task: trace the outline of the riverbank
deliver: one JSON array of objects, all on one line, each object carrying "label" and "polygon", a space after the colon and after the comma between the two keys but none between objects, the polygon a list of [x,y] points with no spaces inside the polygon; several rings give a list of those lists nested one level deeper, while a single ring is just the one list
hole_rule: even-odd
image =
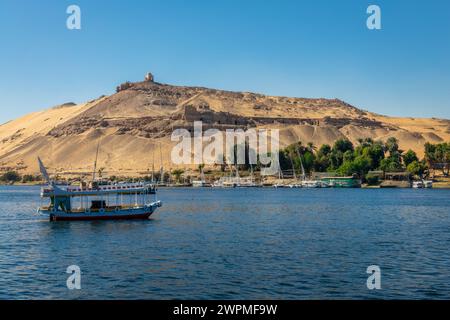
[{"label": "riverbank", "polygon": [[41,186],[44,184],[41,182],[29,182],[25,183],[19,182],[12,183],[0,182],[0,186]]},{"label": "riverbank", "polygon": [[[433,182],[433,188],[438,189],[450,189],[450,177],[439,177],[432,180]],[[257,187],[259,188],[263,187],[264,188],[272,188],[276,184],[295,184],[296,180],[292,179],[287,179],[283,180],[279,179],[271,180],[269,184],[264,184]],[[8,183],[4,182],[0,182],[0,186],[41,186],[45,184],[41,181],[35,181],[33,182],[25,182],[27,183],[20,182]],[[190,184],[184,183],[178,184],[168,184],[160,185],[159,188],[185,188],[194,187]],[[367,189],[375,189],[380,188],[380,185],[374,185],[362,184],[360,188]]]},{"label": "riverbank", "polygon": [[434,180],[433,183],[433,188],[444,189],[450,188],[450,177],[446,178],[439,178]]}]

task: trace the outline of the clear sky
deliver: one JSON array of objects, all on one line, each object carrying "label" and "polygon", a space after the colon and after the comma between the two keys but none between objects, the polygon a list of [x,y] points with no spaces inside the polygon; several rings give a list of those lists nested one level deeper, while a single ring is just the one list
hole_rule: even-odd
[{"label": "clear sky", "polygon": [[[363,109],[389,115],[439,117],[450,119],[450,0],[373,0],[369,1],[357,0],[291,0],[196,0],[188,1],[44,0],[36,1],[14,0],[0,0],[0,122],[4,122],[24,114],[66,102],[83,102],[114,91],[116,85],[126,80],[135,81],[142,80],[146,72],[151,71],[159,82],[183,85],[194,85],[240,91],[250,91],[284,96],[339,98]],[[382,14],[382,30],[372,31],[366,28],[366,10],[369,4],[379,4]],[[66,9],[71,3],[80,6],[82,14],[81,30],[67,30],[66,25]]]}]

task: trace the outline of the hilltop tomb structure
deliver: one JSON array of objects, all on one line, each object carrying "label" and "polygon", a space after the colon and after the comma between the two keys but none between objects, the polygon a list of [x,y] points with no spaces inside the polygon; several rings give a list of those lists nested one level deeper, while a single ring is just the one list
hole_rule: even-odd
[{"label": "hilltop tomb structure", "polygon": [[[116,92],[118,92],[129,89],[129,87],[130,89],[133,85],[134,84],[128,81],[124,83],[123,83],[116,87]],[[153,83],[154,81],[154,77],[152,73],[148,72],[145,76],[144,80],[145,82],[149,82]]]}]

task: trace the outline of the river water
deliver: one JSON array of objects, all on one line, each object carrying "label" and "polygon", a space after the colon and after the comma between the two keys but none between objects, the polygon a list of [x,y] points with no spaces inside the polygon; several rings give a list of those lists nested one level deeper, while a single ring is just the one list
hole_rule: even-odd
[{"label": "river water", "polygon": [[[40,203],[38,187],[9,187],[0,187],[0,299],[328,299],[450,299],[450,190],[372,189],[160,189],[157,195],[164,205],[147,221],[51,222],[35,213]],[[378,265],[381,271],[381,290],[369,290],[366,285],[367,266]],[[75,264],[81,268],[81,290],[68,290],[66,268]]]}]

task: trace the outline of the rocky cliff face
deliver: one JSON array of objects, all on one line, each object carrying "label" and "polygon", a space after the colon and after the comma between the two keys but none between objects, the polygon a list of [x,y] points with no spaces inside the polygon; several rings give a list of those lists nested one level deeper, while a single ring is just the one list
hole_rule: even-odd
[{"label": "rocky cliff face", "polygon": [[32,114],[0,126],[0,170],[15,168],[27,172],[37,172],[36,157],[40,156],[55,170],[79,172],[90,170],[97,143],[101,141],[100,165],[111,172],[122,174],[148,170],[155,154],[158,164],[160,156],[160,144],[164,166],[170,169],[171,132],[177,128],[192,129],[193,121],[202,121],[206,128],[230,129],[262,127],[279,128],[282,146],[296,141],[311,142],[317,145],[324,143],[333,143],[336,139],[346,137],[355,142],[359,138],[369,137],[384,140],[391,136],[398,137],[403,148],[411,148],[421,154],[425,141],[438,142],[450,139],[450,124],[448,120],[430,119],[393,118],[382,116],[361,110],[338,99],[316,99],[276,97],[244,92],[233,92],[197,87],[183,87],[156,83],[150,73],[144,82],[121,84],[113,95],[100,98],[81,105],[67,104],[44,111]]}]

